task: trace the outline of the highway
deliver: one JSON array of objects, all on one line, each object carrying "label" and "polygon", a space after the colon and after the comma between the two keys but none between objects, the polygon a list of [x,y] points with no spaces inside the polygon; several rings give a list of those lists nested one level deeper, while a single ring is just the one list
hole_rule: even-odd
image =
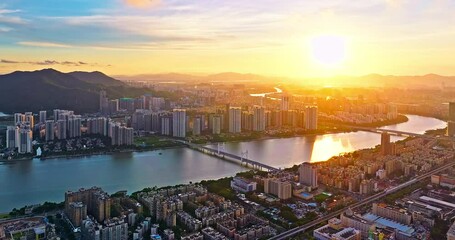
[{"label": "highway", "polygon": [[429,177],[434,174],[444,170],[451,167],[455,166],[455,161],[453,161],[417,177],[412,180],[377,194],[368,197],[360,201],[340,210],[336,211],[316,220],[306,224],[289,230],[270,238],[270,240],[276,240],[287,239],[295,235],[329,220],[330,219],[336,217],[345,211],[349,208],[353,209],[373,202],[399,190],[422,180]]}]

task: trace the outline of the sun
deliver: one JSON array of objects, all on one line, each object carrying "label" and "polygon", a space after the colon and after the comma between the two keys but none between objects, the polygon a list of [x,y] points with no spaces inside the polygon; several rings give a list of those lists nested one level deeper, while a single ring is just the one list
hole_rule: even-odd
[{"label": "sun", "polygon": [[310,49],[312,60],[321,65],[325,67],[333,68],[334,67],[339,67],[346,59],[347,46],[345,38],[340,36],[332,35],[320,35],[322,36],[317,36],[311,39],[310,44]]}]

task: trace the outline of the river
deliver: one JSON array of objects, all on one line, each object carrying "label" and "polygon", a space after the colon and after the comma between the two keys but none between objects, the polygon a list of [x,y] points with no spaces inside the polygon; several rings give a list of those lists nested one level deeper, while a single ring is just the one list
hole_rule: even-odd
[{"label": "river", "polygon": [[[200,181],[204,179],[214,179],[232,175],[246,169],[236,164],[226,161],[185,148],[179,148],[156,151],[129,153],[122,153],[84,157],[41,160],[37,159],[0,165],[0,212],[6,212],[15,207],[39,203],[46,201],[63,201],[65,190],[76,190],[81,187],[99,186],[111,193],[120,190],[136,191],[145,187],[170,185]],[[260,140],[246,142],[226,143],[224,148],[230,152],[240,154],[240,152],[248,150],[248,158],[278,167],[286,167],[306,161],[324,161],[334,155],[359,149],[373,147],[380,143],[380,136],[374,133],[364,132],[331,134],[315,136]],[[445,127],[445,122],[436,119],[417,116],[408,116],[408,122],[386,127],[392,129],[421,133],[426,130]],[[399,140],[397,136],[392,140]]]}]

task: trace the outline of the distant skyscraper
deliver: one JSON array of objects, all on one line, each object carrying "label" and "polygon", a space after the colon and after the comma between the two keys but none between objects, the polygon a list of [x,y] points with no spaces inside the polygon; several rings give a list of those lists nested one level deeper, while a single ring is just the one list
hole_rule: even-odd
[{"label": "distant skyscraper", "polygon": [[54,109],[53,112],[53,117],[55,122],[56,122],[60,119],[58,119],[60,111],[59,109]]},{"label": "distant skyscraper", "polygon": [[79,115],[73,115],[69,117],[68,122],[68,128],[69,138],[76,138],[81,136],[81,116]]},{"label": "distant skyscraper", "polygon": [[56,135],[59,140],[66,139],[67,137],[67,131],[66,133],[67,127],[67,121],[63,119],[59,119],[61,120],[58,120],[56,124],[57,124],[57,133]]},{"label": "distant skyscraper", "polygon": [[317,188],[318,187],[318,183],[317,168],[316,166],[306,162],[302,164],[301,164],[299,168],[299,182],[304,185],[309,186],[313,188]]},{"label": "distant skyscraper", "polygon": [[229,132],[232,133],[240,133],[241,131],[241,117],[242,111],[240,107],[229,107],[229,113],[228,111],[229,119]]},{"label": "distant skyscraper", "polygon": [[186,124],[187,126],[186,119],[186,110],[184,109],[174,109],[173,112],[173,122],[172,120],[173,128],[173,136],[182,138],[186,137]]},{"label": "distant skyscraper", "polygon": [[449,105],[449,121],[454,121],[455,123],[455,102],[450,102]]},{"label": "distant skyscraper", "polygon": [[173,131],[172,122],[172,117],[170,116],[164,116],[159,120],[161,120],[161,124],[160,125],[161,129],[160,131],[161,135],[169,136],[172,135],[172,129]]},{"label": "distant skyscraper", "polygon": [[254,106],[253,109],[253,131],[264,131],[266,126],[265,108],[260,106]]},{"label": "distant skyscraper", "polygon": [[14,116],[14,122],[15,126],[17,124],[25,121],[25,115],[21,113],[15,113]]},{"label": "distant skyscraper", "polygon": [[33,129],[35,121],[34,123],[34,117],[32,112],[26,112],[25,115],[25,122],[30,124],[30,128]]},{"label": "distant skyscraper", "polygon": [[134,137],[133,132],[134,132],[133,128],[129,128],[121,125],[120,123],[111,121],[108,125],[108,135],[111,139],[111,145],[117,146],[124,145],[132,145],[134,140]]},{"label": "distant skyscraper", "polygon": [[202,128],[202,117],[200,116],[196,116],[193,120],[193,125],[192,134],[196,136],[201,134]]},{"label": "distant skyscraper", "polygon": [[109,135],[108,134],[108,128],[107,123],[108,123],[107,119],[103,117],[98,117],[100,118],[91,118],[87,119],[87,133],[90,134],[97,134],[105,136]]},{"label": "distant skyscraper", "polygon": [[53,141],[54,139],[55,130],[54,129],[54,121],[50,120],[49,120],[45,122],[45,140],[48,141]]},{"label": "distant skyscraper", "polygon": [[455,137],[455,121],[448,121],[447,124],[447,136],[454,137]]},{"label": "distant skyscraper", "polygon": [[315,130],[317,129],[318,121],[318,107],[315,106],[305,107],[305,112],[304,116],[305,120],[305,129],[310,130]]},{"label": "distant skyscraper", "polygon": [[384,155],[388,155],[392,154],[392,145],[390,139],[390,135],[388,133],[384,132],[381,135],[381,154]]},{"label": "distant skyscraper", "polygon": [[8,149],[12,149],[16,148],[16,138],[18,134],[17,135],[18,127],[16,126],[8,126],[6,132],[6,146]]},{"label": "distant skyscraper", "polygon": [[109,100],[108,100],[106,91],[102,90],[101,90],[99,94],[99,111],[102,113],[108,113],[109,109]]},{"label": "distant skyscraper", "polygon": [[281,110],[285,111],[289,110],[289,102],[290,98],[288,94],[284,93],[283,92],[281,99]]},{"label": "distant skyscraper", "polygon": [[224,116],[218,115],[213,115],[212,118],[211,122],[212,134],[219,134],[221,133],[222,123],[222,117]]},{"label": "distant skyscraper", "polygon": [[39,114],[39,119],[40,123],[44,123],[43,124],[46,122],[47,118],[47,112],[45,111],[40,111]]},{"label": "distant skyscraper", "polygon": [[26,128],[20,128],[19,130],[17,142],[18,143],[17,147],[18,149],[18,153],[24,154],[25,153],[31,153],[33,152],[32,145],[32,132],[30,129]]},{"label": "distant skyscraper", "polygon": [[450,102],[449,105],[449,115],[447,125],[447,136],[455,137],[455,102]]},{"label": "distant skyscraper", "polygon": [[110,114],[114,114],[118,112],[119,110],[119,100],[117,99],[113,99],[115,100],[110,100],[109,103],[109,112]]}]

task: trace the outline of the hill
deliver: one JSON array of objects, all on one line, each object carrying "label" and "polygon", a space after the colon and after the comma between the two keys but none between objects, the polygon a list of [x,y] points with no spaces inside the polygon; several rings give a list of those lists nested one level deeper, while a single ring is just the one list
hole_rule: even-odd
[{"label": "hill", "polygon": [[95,84],[99,84],[107,86],[125,86],[125,82],[124,84],[123,82],[108,76],[103,73],[98,71],[90,72],[74,71],[76,72],[72,72],[68,73],[70,75],[80,80],[91,83]]},{"label": "hill", "polygon": [[[122,75],[116,76],[118,79],[136,81],[164,82],[227,82],[254,82],[263,81],[276,82],[277,79],[254,74],[247,74],[231,72],[226,72],[222,73],[207,75],[196,75],[175,73],[153,74],[144,74],[140,75],[128,76]],[[284,78],[280,78],[281,80]]]},{"label": "hill", "polygon": [[42,70],[27,72],[18,71],[4,75],[0,75],[0,112],[9,113],[31,111],[36,112],[41,110],[64,109],[70,109],[80,113],[88,113],[98,111],[99,105],[99,91],[103,89],[106,90],[109,98],[130,97],[135,97],[151,91],[148,89],[132,88],[119,81],[98,72],[90,73],[79,72],[75,73],[64,73],[51,69],[44,69]]}]

